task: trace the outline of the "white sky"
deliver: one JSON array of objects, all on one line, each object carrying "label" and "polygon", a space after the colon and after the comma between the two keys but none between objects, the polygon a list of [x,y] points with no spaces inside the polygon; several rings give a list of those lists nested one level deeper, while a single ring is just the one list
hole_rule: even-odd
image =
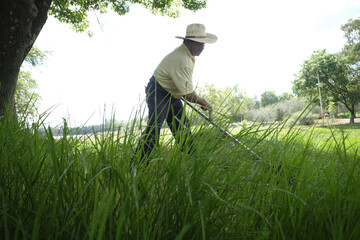
[{"label": "white sky", "polygon": [[193,78],[195,84],[213,83],[218,87],[233,86],[237,84],[249,97],[260,96],[264,91],[273,90],[278,94],[291,91],[291,83],[294,79],[294,74],[298,73],[303,62],[316,50],[325,49],[329,52],[340,51],[345,42],[340,26],[352,18],[358,17],[360,12],[360,4],[358,0],[261,0],[254,1],[227,0],[208,0],[208,7],[195,13],[183,10],[179,19],[152,15],[148,10],[132,5],[130,13],[124,16],[119,16],[113,13],[98,15],[100,26],[92,13],[91,31],[95,34],[91,39],[85,33],[76,33],[66,24],[60,23],[55,19],[49,18],[35,44],[43,51],[48,50],[52,52],[45,64],[32,74],[39,84],[38,93],[42,96],[40,112],[56,105],[46,121],[54,126],[62,122],[62,118],[67,118],[72,126],[100,124],[104,116],[104,106],[107,110],[105,114],[108,118],[114,108],[115,120],[128,120],[135,115],[131,113],[144,99],[144,86],[163,57],[183,42],[174,36],[184,36],[187,25],[193,23],[204,23],[208,32],[218,35],[218,42],[207,45],[201,56],[197,57]]}]

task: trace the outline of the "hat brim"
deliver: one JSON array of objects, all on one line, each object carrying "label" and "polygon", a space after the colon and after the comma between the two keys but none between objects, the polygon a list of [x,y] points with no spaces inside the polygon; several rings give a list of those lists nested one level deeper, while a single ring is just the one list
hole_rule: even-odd
[{"label": "hat brim", "polygon": [[188,39],[196,42],[205,43],[215,43],[217,40],[217,36],[213,34],[209,33],[206,33],[206,37],[204,38],[200,38],[184,37],[176,36],[176,38],[183,39]]}]

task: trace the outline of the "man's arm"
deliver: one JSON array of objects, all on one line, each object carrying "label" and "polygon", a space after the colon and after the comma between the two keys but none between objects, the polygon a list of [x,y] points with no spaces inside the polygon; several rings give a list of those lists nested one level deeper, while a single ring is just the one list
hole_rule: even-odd
[{"label": "man's arm", "polygon": [[205,99],[197,95],[195,91],[191,93],[184,96],[184,98],[193,103],[196,103],[202,105],[202,108],[205,110],[211,110],[212,108],[211,104]]}]

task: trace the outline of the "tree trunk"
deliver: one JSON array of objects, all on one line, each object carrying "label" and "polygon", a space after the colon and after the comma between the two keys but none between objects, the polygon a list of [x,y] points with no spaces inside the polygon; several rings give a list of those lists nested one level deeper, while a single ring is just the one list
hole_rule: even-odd
[{"label": "tree trunk", "polygon": [[354,107],[350,112],[351,114],[350,119],[350,123],[354,123],[355,121],[355,112]]},{"label": "tree trunk", "polygon": [[20,67],[19,69],[15,69],[12,71],[5,68],[7,67],[0,67],[1,84],[0,89],[0,116],[3,116],[7,110],[9,115],[13,115],[11,114],[15,112],[15,102],[14,95],[16,87],[19,71]]},{"label": "tree trunk", "polygon": [[0,0],[0,74],[0,116],[4,116],[7,106],[10,111],[10,115],[14,116],[15,112],[15,107],[14,96],[19,72],[23,61],[33,45],[46,21],[49,8],[52,0]]}]

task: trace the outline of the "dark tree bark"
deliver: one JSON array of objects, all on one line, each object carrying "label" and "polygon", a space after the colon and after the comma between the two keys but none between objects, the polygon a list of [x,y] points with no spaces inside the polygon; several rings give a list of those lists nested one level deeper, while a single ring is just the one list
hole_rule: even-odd
[{"label": "dark tree bark", "polygon": [[49,7],[50,7],[52,0],[0,0],[0,84],[0,116],[3,116],[7,107],[10,111],[11,116],[15,114],[15,106],[14,95],[20,68],[26,56],[32,47],[47,19]]},{"label": "dark tree bark", "polygon": [[350,123],[354,123],[355,121],[355,109],[353,108],[350,112],[351,116],[350,117]]}]

